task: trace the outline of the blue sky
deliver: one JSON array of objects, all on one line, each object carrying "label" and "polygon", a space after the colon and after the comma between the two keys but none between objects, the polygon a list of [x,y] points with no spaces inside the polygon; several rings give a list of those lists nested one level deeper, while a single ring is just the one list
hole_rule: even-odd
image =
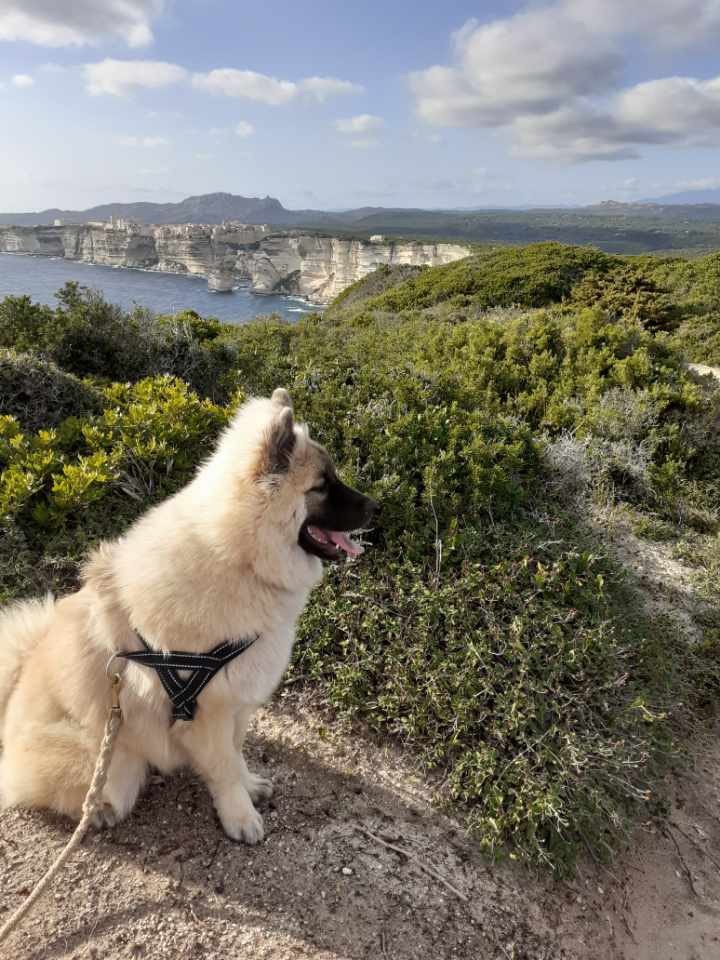
[{"label": "blue sky", "polygon": [[363,5],[279,0],[267,5],[213,0],[0,0],[0,211],[19,211],[54,206],[80,208],[111,200],[166,201],[217,190],[278,197],[287,207],[336,208],[369,205],[464,207],[591,203],[603,199],[637,199],[682,189],[720,186],[720,0],[660,0],[632,5],[625,0],[563,0],[523,3],[366,1]]}]

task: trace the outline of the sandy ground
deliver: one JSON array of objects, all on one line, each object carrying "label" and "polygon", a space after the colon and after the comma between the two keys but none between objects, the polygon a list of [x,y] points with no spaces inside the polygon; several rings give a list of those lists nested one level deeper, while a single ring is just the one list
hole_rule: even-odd
[{"label": "sandy ground", "polygon": [[[668,805],[663,815],[642,824],[609,869],[588,859],[569,883],[509,862],[489,864],[460,823],[431,806],[432,787],[397,749],[373,742],[361,729],[341,726],[291,687],[259,717],[249,743],[249,764],[274,779],[277,793],[265,808],[266,842],[254,849],[232,843],[220,830],[204,785],[188,773],[171,778],[153,777],[129,820],[113,829],[89,838],[24,925],[0,949],[0,957],[14,960],[238,958],[257,960],[684,960],[720,960],[720,735],[690,745],[686,769],[669,776],[657,797]],[[0,814],[0,923],[16,908],[68,839],[72,825],[40,812],[9,811]],[[611,532],[611,548],[634,573],[651,609],[674,614],[679,634],[692,637],[693,586],[689,571],[672,557],[670,546],[640,541],[621,523]]]},{"label": "sandy ground", "polygon": [[[274,778],[277,793],[264,810],[268,838],[260,848],[232,844],[219,830],[206,789],[192,775],[153,779],[128,822],[88,840],[36,911],[0,950],[0,955],[15,960],[224,957],[282,960],[331,960],[369,958],[407,960],[546,960],[716,960],[720,955],[720,746],[697,745],[693,768],[667,784],[674,803],[668,821],[644,824],[611,870],[589,861],[571,882],[558,882],[508,862],[494,866],[483,859],[458,822],[431,808],[428,787],[400,754],[333,726],[309,705],[287,698],[260,715],[250,745],[251,762]],[[69,836],[70,824],[43,813],[12,811],[0,815],[0,920],[16,907]]]}]

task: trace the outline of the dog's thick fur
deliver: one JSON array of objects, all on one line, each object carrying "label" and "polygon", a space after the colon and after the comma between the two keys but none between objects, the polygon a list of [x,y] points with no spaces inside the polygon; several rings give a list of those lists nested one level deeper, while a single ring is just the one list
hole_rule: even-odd
[{"label": "dog's thick fur", "polygon": [[137,631],[156,649],[206,652],[224,640],[259,635],[256,643],[217,674],[200,696],[194,721],[169,724],[170,704],[155,671],[127,662],[120,696],[124,720],[116,745],[105,790],[105,820],[113,822],[131,811],[151,765],[165,773],[188,763],[202,776],[211,791],[223,828],[230,837],[254,844],[263,838],[263,822],[253,802],[271,793],[271,782],[248,771],[242,752],[243,739],[253,711],[271,696],[289,662],[297,618],[322,574],[322,559],[302,546],[299,537],[313,511],[322,514],[327,483],[335,483],[352,501],[349,512],[357,528],[370,517],[373,502],[339,483],[327,453],[309,438],[306,428],[295,424],[288,393],[277,389],[271,399],[255,399],[242,406],[212,456],[185,488],[141,517],[120,540],[99,546],[84,568],[82,589],[62,599],[23,602],[0,614],[0,797],[4,805],[46,807],[78,818],[101,740],[109,702],[108,661],[114,652],[140,649]]}]

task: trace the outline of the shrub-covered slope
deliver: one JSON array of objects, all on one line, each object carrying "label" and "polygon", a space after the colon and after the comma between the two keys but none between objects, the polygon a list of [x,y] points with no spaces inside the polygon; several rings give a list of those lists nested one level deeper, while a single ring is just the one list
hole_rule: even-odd
[{"label": "shrub-covered slope", "polygon": [[[294,669],[337,709],[393,736],[443,775],[442,797],[465,805],[471,823],[487,850],[509,849],[555,864],[570,862],[579,849],[608,850],[632,806],[648,797],[658,766],[674,739],[718,694],[718,621],[706,618],[703,642],[692,645],[662,622],[651,622],[586,522],[594,495],[669,524],[718,531],[719,395],[687,374],[676,345],[675,307],[698,298],[712,265],[698,260],[685,284],[666,262],[646,262],[657,290],[637,285],[625,260],[544,244],[421,272],[390,288],[378,277],[320,317],[309,316],[295,326],[268,319],[229,329],[189,314],[155,320],[142,312],[127,316],[78,288],[67,288],[56,311],[14,297],[0,304],[0,343],[13,349],[35,349],[78,377],[90,377],[99,405],[35,432],[11,416],[0,417],[0,594],[4,598],[73,585],[76,559],[98,537],[114,535],[148,504],[183,484],[240,398],[284,385],[292,392],[297,411],[335,456],[345,476],[381,501],[382,511],[362,562],[330,570],[302,621]],[[634,308],[646,295],[661,298],[651,314]],[[92,337],[89,351],[80,349],[80,331]],[[508,304],[534,309],[489,310]]]},{"label": "shrub-covered slope", "polygon": [[467,318],[496,307],[531,308],[563,304],[571,313],[583,306],[600,306],[609,319],[634,319],[655,332],[665,332],[685,359],[700,363],[720,364],[720,253],[715,253],[696,259],[609,255],[590,248],[573,247],[555,243],[543,243],[522,247],[487,248],[466,259],[431,270],[419,269],[407,279],[385,268],[351,286],[326,310],[326,317],[333,319],[367,316],[378,317],[383,313],[430,311],[435,316]]}]

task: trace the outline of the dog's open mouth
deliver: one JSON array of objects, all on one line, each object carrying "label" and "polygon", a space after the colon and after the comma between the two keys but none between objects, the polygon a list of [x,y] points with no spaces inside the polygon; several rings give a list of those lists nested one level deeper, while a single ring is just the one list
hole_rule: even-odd
[{"label": "dog's open mouth", "polygon": [[344,556],[354,560],[364,552],[362,545],[350,538],[346,532],[329,530],[306,522],[301,528],[299,536],[299,544],[305,551],[313,554],[323,559],[336,560]]}]

